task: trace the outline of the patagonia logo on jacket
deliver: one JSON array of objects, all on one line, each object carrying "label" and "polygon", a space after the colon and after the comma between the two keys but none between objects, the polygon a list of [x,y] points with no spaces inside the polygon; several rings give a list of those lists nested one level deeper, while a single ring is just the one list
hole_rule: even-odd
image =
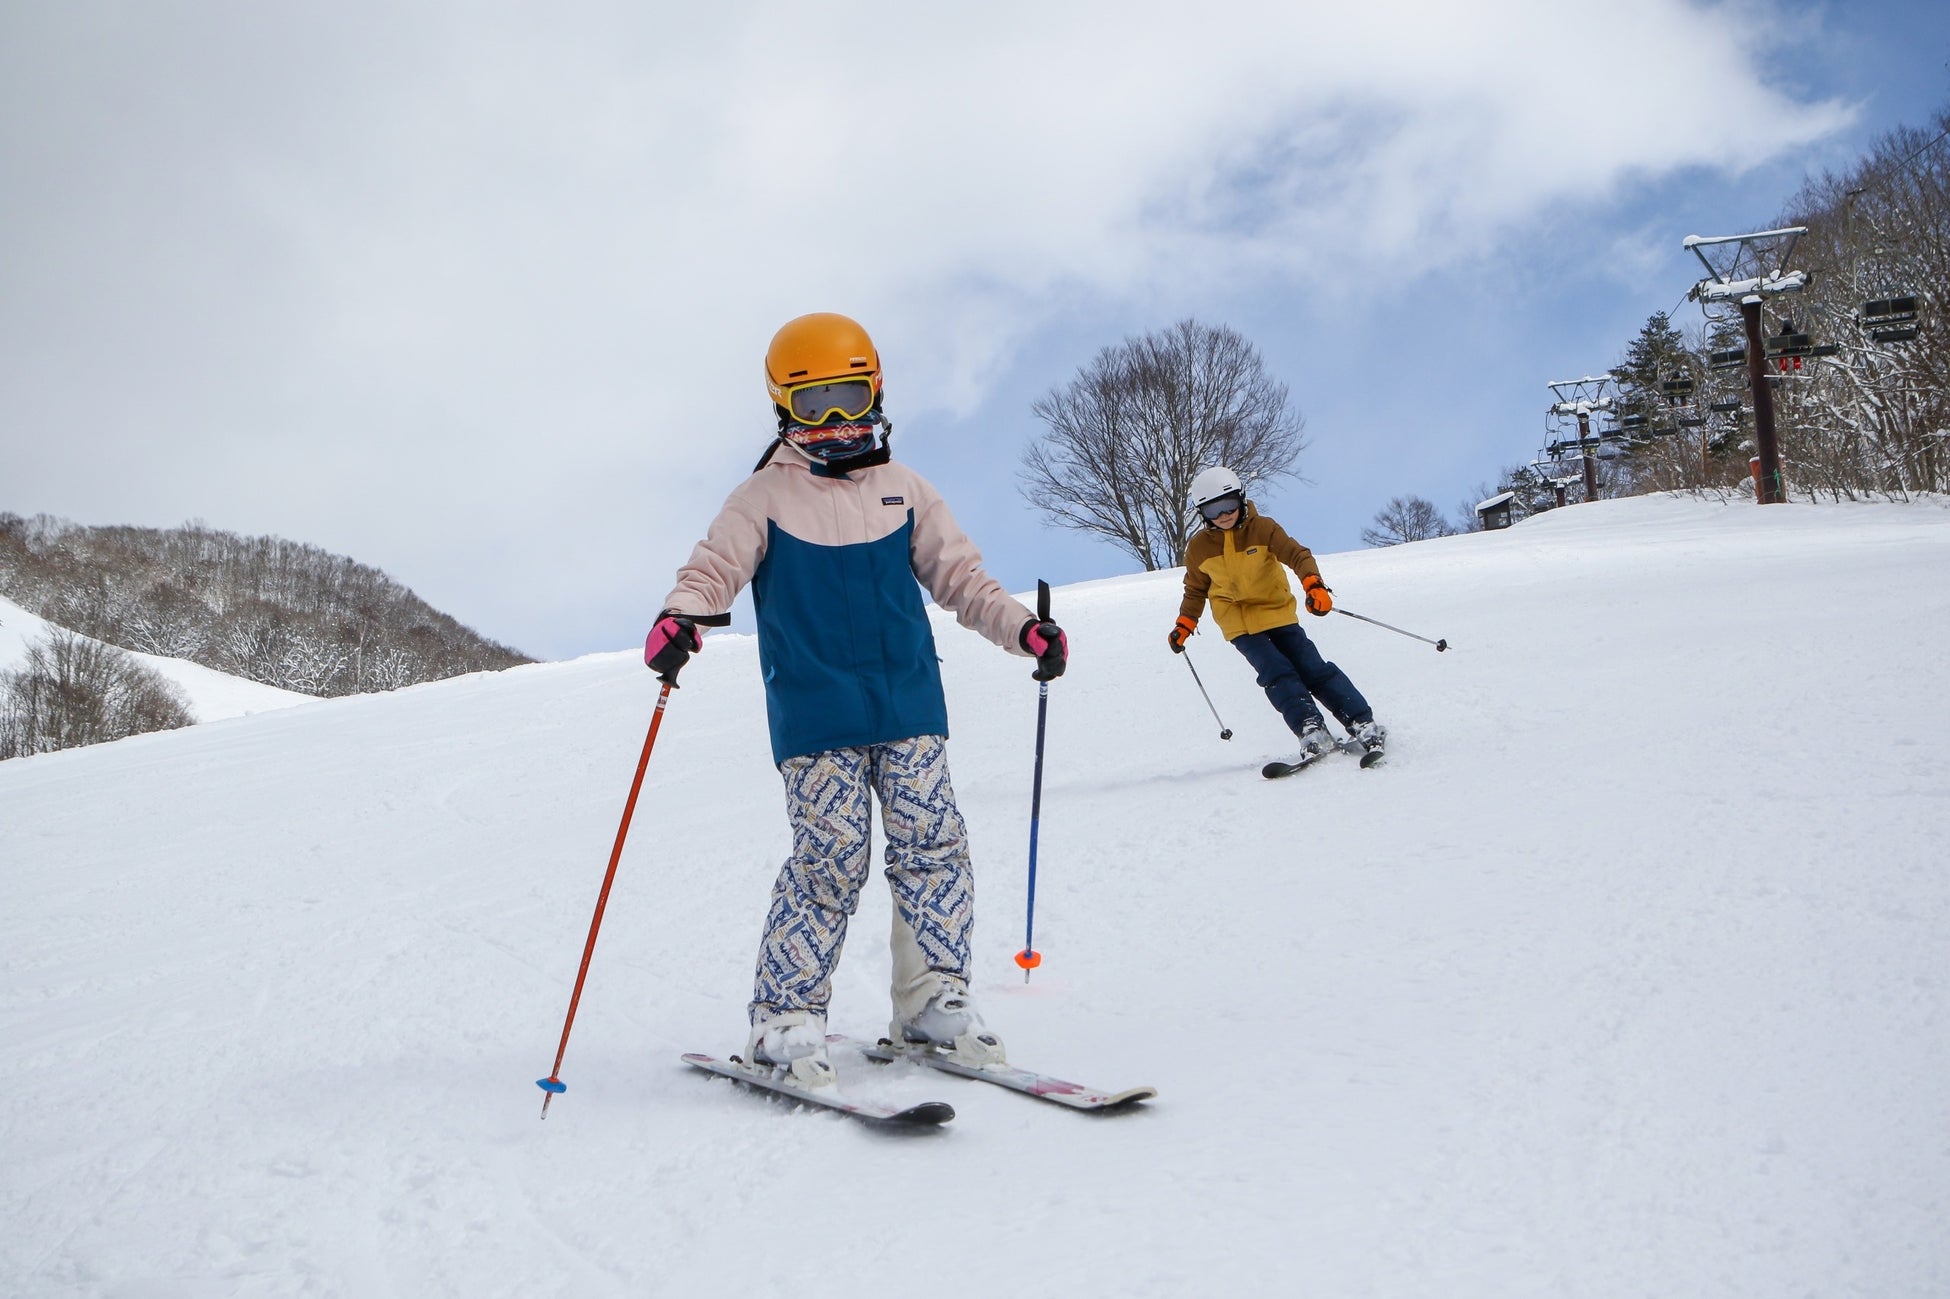
[{"label": "patagonia logo on jacket", "polygon": [[884,496],[880,499],[883,506],[901,506],[905,505],[905,500],[903,496],[896,495],[894,496]]}]

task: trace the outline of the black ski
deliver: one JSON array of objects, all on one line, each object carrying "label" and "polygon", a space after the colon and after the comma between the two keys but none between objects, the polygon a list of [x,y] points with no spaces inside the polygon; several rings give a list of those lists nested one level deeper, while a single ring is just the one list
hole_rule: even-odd
[{"label": "black ski", "polygon": [[1285,778],[1299,772],[1335,752],[1358,756],[1362,768],[1371,768],[1379,765],[1386,759],[1382,747],[1367,748],[1351,737],[1337,741],[1334,749],[1311,755],[1294,762],[1269,762],[1262,767],[1262,776],[1269,780]]},{"label": "black ski", "polygon": [[1324,752],[1311,755],[1297,762],[1269,762],[1262,767],[1262,776],[1269,780],[1286,778],[1314,764],[1328,754]]}]

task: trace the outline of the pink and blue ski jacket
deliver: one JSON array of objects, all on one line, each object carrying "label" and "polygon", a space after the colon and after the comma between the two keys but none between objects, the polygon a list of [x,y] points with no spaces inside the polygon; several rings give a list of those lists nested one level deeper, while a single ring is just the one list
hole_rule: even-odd
[{"label": "pink and blue ski jacket", "polygon": [[1017,636],[1034,615],[985,572],[981,558],[934,487],[913,469],[891,462],[839,474],[782,444],[771,461],[733,491],[678,576],[664,607],[693,617],[723,614],[748,581],[753,589],[774,764],[795,756],[949,732],[937,654],[921,591],[923,587],[961,623],[1005,649],[1026,657]]}]

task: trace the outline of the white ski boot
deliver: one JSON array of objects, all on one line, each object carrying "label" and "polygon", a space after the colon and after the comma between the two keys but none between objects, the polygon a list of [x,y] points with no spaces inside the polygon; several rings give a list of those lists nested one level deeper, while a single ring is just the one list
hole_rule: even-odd
[{"label": "white ski boot", "polygon": [[1333,751],[1337,747],[1334,738],[1321,721],[1316,720],[1305,725],[1299,737],[1300,747],[1299,761],[1304,764]]},{"label": "white ski boot", "polygon": [[807,1011],[790,1011],[762,1019],[752,1025],[745,1059],[755,1067],[779,1072],[789,1082],[807,1089],[837,1086],[837,1076],[828,1057],[825,1018]]},{"label": "white ski boot", "polygon": [[1350,738],[1363,749],[1361,765],[1365,767],[1379,764],[1385,755],[1386,728],[1373,719],[1353,725],[1350,729]]},{"label": "white ski boot", "polygon": [[957,983],[951,983],[933,996],[919,1013],[906,1022],[896,1021],[890,1025],[890,1038],[897,1048],[925,1047],[972,1068],[1006,1064],[1006,1053],[998,1036],[987,1030],[966,989]]}]

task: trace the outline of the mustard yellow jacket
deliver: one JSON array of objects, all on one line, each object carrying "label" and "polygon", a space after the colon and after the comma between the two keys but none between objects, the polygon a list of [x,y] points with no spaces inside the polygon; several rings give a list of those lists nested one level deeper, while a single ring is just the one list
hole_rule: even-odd
[{"label": "mustard yellow jacket", "polygon": [[1209,600],[1215,619],[1228,642],[1241,635],[1262,632],[1297,622],[1298,605],[1282,566],[1292,569],[1303,578],[1320,574],[1310,550],[1293,540],[1278,523],[1259,514],[1248,500],[1241,523],[1227,531],[1208,524],[1189,541],[1184,559],[1185,573],[1181,615],[1196,620]]}]

